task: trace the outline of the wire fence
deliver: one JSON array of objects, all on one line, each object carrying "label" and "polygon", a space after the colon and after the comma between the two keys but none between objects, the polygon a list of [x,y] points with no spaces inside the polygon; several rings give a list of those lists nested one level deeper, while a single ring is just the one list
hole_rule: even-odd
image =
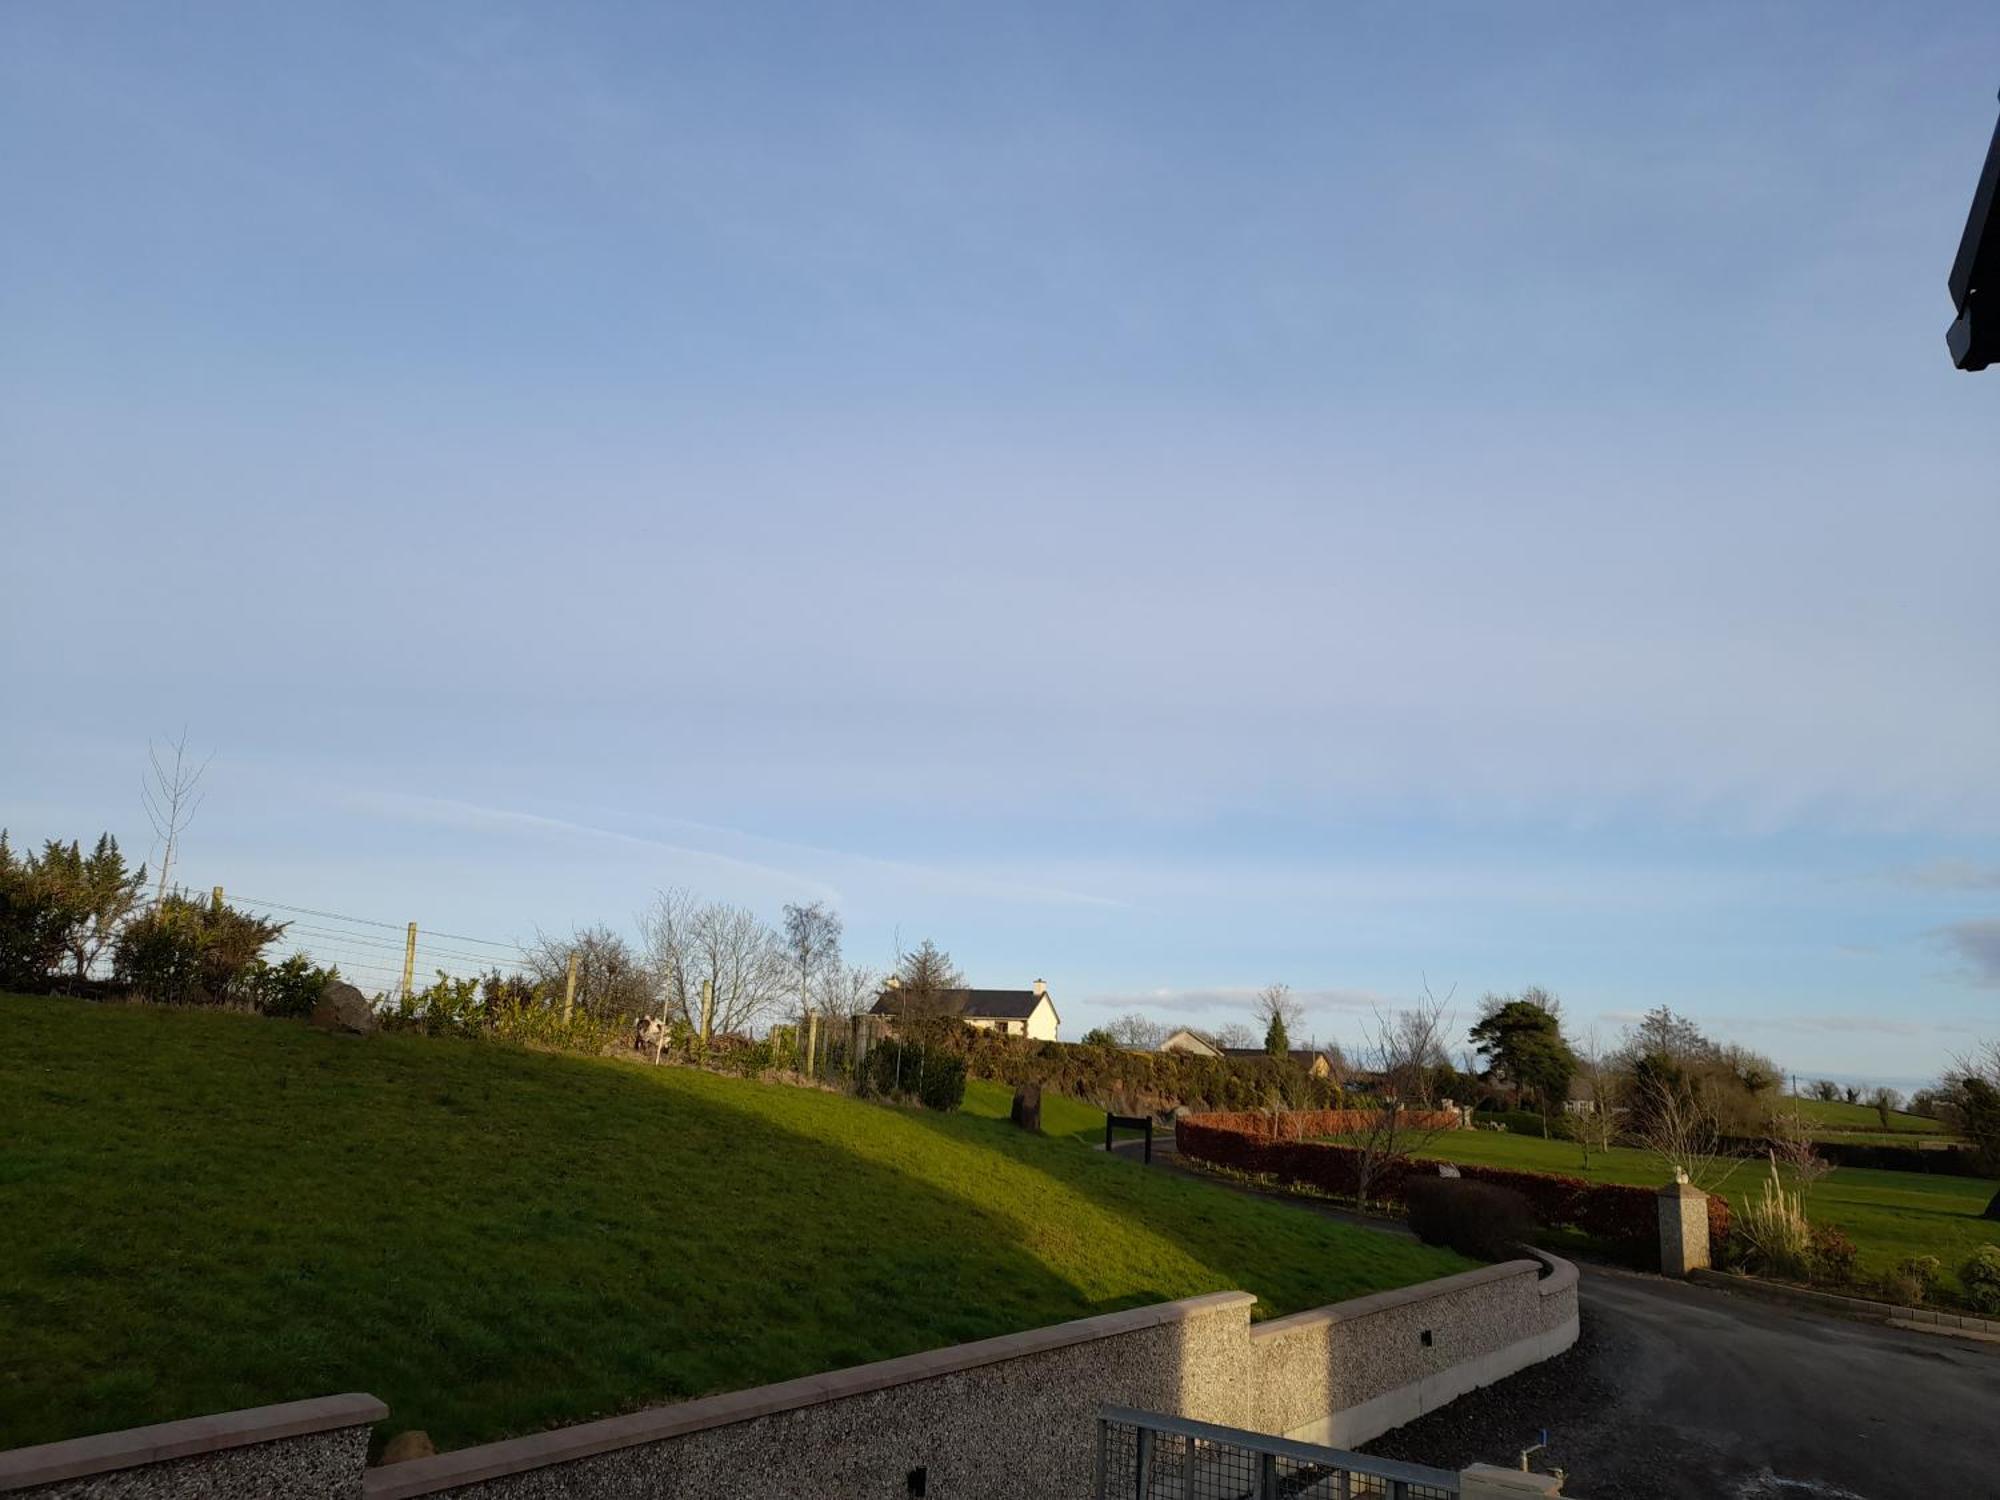
[{"label": "wire fence", "polygon": [[[531,972],[531,950],[514,941],[432,929],[419,920],[397,921],[342,912],[240,892],[220,886],[203,889],[176,886],[170,894],[188,900],[219,899],[239,911],[283,927],[264,955],[274,963],[298,953],[317,965],[337,968],[340,977],[370,995],[393,997],[426,988],[441,973],[455,979],[479,978],[494,972],[509,976]],[[138,909],[146,910],[157,902],[149,897]],[[101,961],[108,970],[109,954]]]}]

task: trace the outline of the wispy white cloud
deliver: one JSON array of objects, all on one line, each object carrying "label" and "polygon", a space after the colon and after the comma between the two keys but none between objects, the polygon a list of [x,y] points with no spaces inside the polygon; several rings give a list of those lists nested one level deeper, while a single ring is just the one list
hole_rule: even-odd
[{"label": "wispy white cloud", "polygon": [[[471,827],[535,835],[601,840],[649,850],[794,887],[838,906],[842,901],[841,873],[863,870],[900,882],[947,887],[961,894],[1033,903],[1118,908],[1131,904],[1120,900],[976,869],[905,862],[764,836],[718,825],[677,818],[655,820],[698,837],[699,842],[663,838],[574,819],[434,797],[373,793],[357,795],[371,806],[435,825]],[[731,845],[769,857],[761,859],[714,845]]]},{"label": "wispy white cloud", "polygon": [[1929,936],[1957,955],[1964,965],[1957,977],[1981,987],[2000,988],[2000,917],[1959,921],[1933,929]]},{"label": "wispy white cloud", "polygon": [[[1209,1015],[1228,1012],[1247,1017],[1262,985],[1100,992],[1082,997],[1082,1003],[1111,1011],[1133,1010],[1170,1015]],[[1368,989],[1337,989],[1293,990],[1292,995],[1309,1017],[1322,1013],[1366,1014],[1397,1009],[1397,1001]]]},{"label": "wispy white cloud", "polygon": [[2000,866],[1984,865],[1960,858],[1941,858],[1921,865],[1904,868],[1891,872],[1891,878],[1898,883],[1925,890],[1968,891],[2000,889]]}]

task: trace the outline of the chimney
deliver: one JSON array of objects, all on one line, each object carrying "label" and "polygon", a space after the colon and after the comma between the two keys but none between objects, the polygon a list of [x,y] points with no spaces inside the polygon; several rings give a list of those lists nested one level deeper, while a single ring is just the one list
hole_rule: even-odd
[{"label": "chimney", "polygon": [[1043,979],[1038,978],[1033,981],[1032,989],[1038,999],[1047,998],[1047,987]]}]

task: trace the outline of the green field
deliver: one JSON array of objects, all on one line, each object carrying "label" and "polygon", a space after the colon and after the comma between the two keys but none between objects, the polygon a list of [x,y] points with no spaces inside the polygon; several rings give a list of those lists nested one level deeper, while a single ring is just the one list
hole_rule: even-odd
[{"label": "green field", "polygon": [[0,1448],[349,1389],[374,1392],[391,1406],[390,1429],[424,1428],[446,1448],[669,1399],[750,1385],[1213,1289],[1247,1288],[1267,1316],[1466,1268],[1458,1257],[1025,1133],[971,1114],[940,1116],[704,1073],[409,1036],[336,1037],[250,1016],[0,996]]},{"label": "green field", "polygon": [[[1999,1184],[1981,1179],[1840,1167],[1813,1187],[1807,1206],[1810,1218],[1839,1225],[1854,1241],[1863,1275],[1879,1275],[1910,1255],[1935,1255],[1944,1263],[1947,1287],[1956,1290],[1956,1269],[1980,1243],[2000,1243],[2000,1223],[1979,1217]],[[1568,1175],[1598,1181],[1655,1187],[1666,1179],[1658,1159],[1629,1147],[1592,1155],[1591,1170],[1582,1170],[1580,1148],[1574,1143],[1490,1132],[1457,1131],[1435,1139],[1425,1155],[1438,1159]],[[1734,1207],[1758,1191],[1769,1166],[1755,1161],[1745,1162],[1721,1189]]]},{"label": "green field", "polygon": [[[1881,1136],[1885,1130],[1880,1116],[1872,1106],[1801,1098],[1787,1098],[1781,1102],[1785,1110],[1796,1110],[1816,1132],[1823,1131],[1836,1138],[1853,1139],[1856,1133]],[[1951,1133],[1942,1122],[1913,1114],[1891,1112],[1886,1132],[1893,1135],[1927,1134],[1947,1135]]]},{"label": "green field", "polygon": [[[1106,1117],[1103,1110],[1065,1095],[1045,1091],[1042,1097],[1042,1132],[1046,1135],[1068,1138],[1087,1144],[1102,1144]],[[1010,1120],[1013,1090],[1006,1085],[985,1080],[968,1079],[962,1109],[967,1115],[1004,1121]]]}]

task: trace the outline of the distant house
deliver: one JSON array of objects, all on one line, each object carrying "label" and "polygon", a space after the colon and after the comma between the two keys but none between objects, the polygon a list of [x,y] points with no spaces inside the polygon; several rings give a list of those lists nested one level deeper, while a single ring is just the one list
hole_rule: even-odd
[{"label": "distant house", "polygon": [[[1061,1021],[1043,980],[1037,978],[1030,989],[1014,990],[968,988],[946,992],[943,998],[945,1010],[973,1028],[1036,1040],[1057,1041]],[[871,1014],[892,1021],[903,1009],[903,998],[893,978],[872,1007]]]},{"label": "distant house", "polygon": [[1564,1113],[1574,1115],[1590,1115],[1597,1111],[1597,1103],[1593,1086],[1582,1077],[1573,1076],[1569,1082],[1567,1096],[1563,1105]]},{"label": "distant house", "polygon": [[[1292,1048],[1285,1054],[1314,1078],[1326,1078],[1331,1076],[1332,1068],[1330,1059],[1324,1051],[1310,1048]],[[1233,1058],[1252,1059],[1268,1056],[1266,1049],[1259,1047],[1246,1048],[1222,1048],[1222,1055]]]},{"label": "distant house", "polygon": [[1203,1034],[1186,1028],[1180,1028],[1172,1032],[1160,1042],[1156,1050],[1163,1052],[1175,1052],[1207,1057],[1219,1057],[1223,1055],[1222,1050],[1209,1038]]}]

